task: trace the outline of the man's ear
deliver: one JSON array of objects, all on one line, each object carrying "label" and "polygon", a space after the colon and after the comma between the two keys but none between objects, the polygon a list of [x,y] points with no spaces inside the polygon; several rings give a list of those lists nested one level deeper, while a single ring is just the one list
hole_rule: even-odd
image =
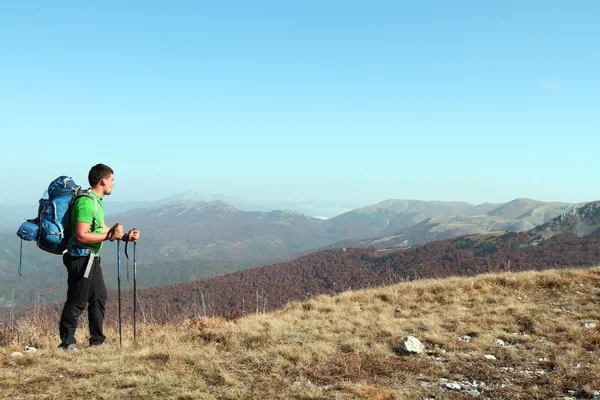
[{"label": "man's ear", "polygon": [[102,178],[100,182],[100,186],[106,186],[106,179],[104,178]]}]

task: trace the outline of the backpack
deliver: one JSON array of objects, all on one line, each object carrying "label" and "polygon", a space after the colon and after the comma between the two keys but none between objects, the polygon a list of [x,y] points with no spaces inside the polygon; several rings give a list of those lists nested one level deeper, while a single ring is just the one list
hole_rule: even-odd
[{"label": "backpack", "polygon": [[66,252],[68,243],[72,236],[71,227],[70,214],[71,208],[77,198],[84,196],[94,199],[95,209],[92,224],[96,220],[98,209],[97,199],[90,192],[90,190],[82,190],[80,186],[75,184],[72,178],[67,176],[60,176],[51,182],[47,190],[48,198],[43,198],[39,200],[38,214],[36,218],[27,220],[21,224],[17,232],[17,236],[21,237],[21,250],[19,272],[21,276],[22,258],[22,240],[31,241],[35,240],[39,248],[47,252],[54,254],[62,254]]}]

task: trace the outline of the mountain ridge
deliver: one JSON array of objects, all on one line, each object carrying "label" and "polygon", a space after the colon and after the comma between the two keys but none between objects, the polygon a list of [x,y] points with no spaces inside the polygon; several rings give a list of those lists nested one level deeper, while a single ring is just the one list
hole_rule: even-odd
[{"label": "mountain ridge", "polygon": [[194,296],[202,296],[217,316],[237,312],[256,294],[268,300],[272,308],[283,307],[287,302],[299,300],[315,294],[335,294],[350,288],[365,288],[409,280],[455,276],[470,276],[488,272],[533,270],[595,266],[600,264],[600,228],[589,234],[579,236],[570,230],[573,226],[569,217],[578,216],[592,224],[600,224],[600,201],[555,218],[552,223],[555,228],[561,226],[561,231],[548,239],[536,242],[536,231],[522,232],[505,232],[465,236],[429,243],[411,248],[397,248],[378,250],[374,248],[359,249],[344,248],[330,249],[310,254],[288,262],[255,268],[196,281],[156,288],[143,289],[138,292],[141,299],[160,299],[161,304],[170,303],[172,315],[190,313]]},{"label": "mountain ridge", "polygon": [[[371,214],[351,212],[326,220],[310,217],[294,211],[276,210],[268,212],[242,211],[223,201],[169,203],[161,206],[131,210],[122,214],[109,216],[109,220],[119,221],[127,228],[135,226],[143,231],[143,238],[138,247],[137,261],[139,269],[148,271],[146,275],[157,281],[139,281],[140,287],[181,282],[180,279],[192,280],[206,277],[203,265],[211,265],[205,270],[221,273],[243,269],[293,259],[322,248],[343,247],[407,248],[433,241],[449,239],[453,237],[497,231],[526,230],[573,205],[556,204],[549,206],[533,202],[514,199],[512,210],[522,202],[520,211],[525,210],[534,217],[514,220],[500,217],[489,218],[482,211],[499,208],[490,203],[471,207],[466,203],[456,202],[447,206],[436,202],[431,204],[432,210],[427,212],[428,203],[419,201],[409,204],[412,208],[407,208],[408,201],[398,204],[393,200],[386,201],[389,209],[382,210],[382,203],[378,203]],[[33,243],[24,243],[24,278],[36,283],[33,289],[49,293],[61,285],[62,277],[54,273],[56,282],[49,282],[53,275],[39,275],[44,271],[54,271],[63,267],[57,257],[38,250]],[[19,258],[19,242],[15,234],[0,234],[0,277],[5,279],[16,274]],[[28,296],[13,280],[0,283],[0,298],[10,296],[13,288],[19,295]],[[106,243],[103,252],[103,265],[116,266],[115,243]],[[178,263],[186,270],[176,274],[164,274],[160,272],[161,265]],[[444,215],[439,208],[452,209],[457,205],[466,215]],[[116,282],[112,274],[107,274],[108,287],[116,287]],[[407,213],[395,213],[394,207],[410,211]],[[398,229],[401,225],[409,228]],[[45,276],[44,280],[36,279]]]}]

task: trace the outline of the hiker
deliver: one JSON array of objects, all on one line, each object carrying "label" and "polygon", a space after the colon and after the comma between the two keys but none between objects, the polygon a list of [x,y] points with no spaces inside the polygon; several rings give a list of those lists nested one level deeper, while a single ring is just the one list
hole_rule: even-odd
[{"label": "hiker", "polygon": [[109,240],[137,241],[140,236],[139,230],[133,229],[124,235],[123,226],[117,223],[110,229],[104,222],[104,216],[103,197],[111,194],[114,184],[114,173],[111,168],[103,164],[97,164],[91,168],[88,175],[91,197],[83,196],[77,198],[71,210],[71,228],[72,236],[69,240],[66,252],[63,256],[63,262],[68,272],[68,285],[67,298],[60,318],[59,329],[61,343],[59,347],[70,352],[78,351],[74,335],[76,330],[78,318],[84,310],[87,303],[88,309],[89,327],[90,335],[89,344],[93,346],[112,347],[106,340],[103,330],[103,324],[107,294],[100,264],[101,259],[99,253],[104,241]]}]

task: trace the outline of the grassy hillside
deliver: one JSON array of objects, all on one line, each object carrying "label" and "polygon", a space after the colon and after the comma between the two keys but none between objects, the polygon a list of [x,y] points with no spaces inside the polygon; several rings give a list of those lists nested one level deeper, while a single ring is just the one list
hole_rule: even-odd
[{"label": "grassy hillside", "polygon": [[[373,399],[480,398],[507,399],[598,398],[600,394],[600,324],[598,312],[600,305],[600,268],[480,275],[476,277],[416,281],[360,291],[348,291],[334,297],[323,296],[288,304],[283,310],[231,320],[216,318],[195,318],[169,324],[153,324],[151,315],[140,316],[137,346],[132,343],[132,326],[125,325],[123,349],[102,350],[83,347],[79,354],[67,354],[57,350],[56,319],[34,311],[18,324],[3,326],[0,340],[0,398],[39,399],[72,399],[77,398],[122,399],[162,398],[171,399]],[[425,353],[405,356],[396,350],[406,335],[415,336],[425,345]],[[113,343],[119,342],[113,315],[109,315],[109,336]],[[19,357],[11,356],[14,351],[22,351],[25,345],[35,345],[39,350]],[[78,341],[85,344],[85,330],[78,330]]]}]

